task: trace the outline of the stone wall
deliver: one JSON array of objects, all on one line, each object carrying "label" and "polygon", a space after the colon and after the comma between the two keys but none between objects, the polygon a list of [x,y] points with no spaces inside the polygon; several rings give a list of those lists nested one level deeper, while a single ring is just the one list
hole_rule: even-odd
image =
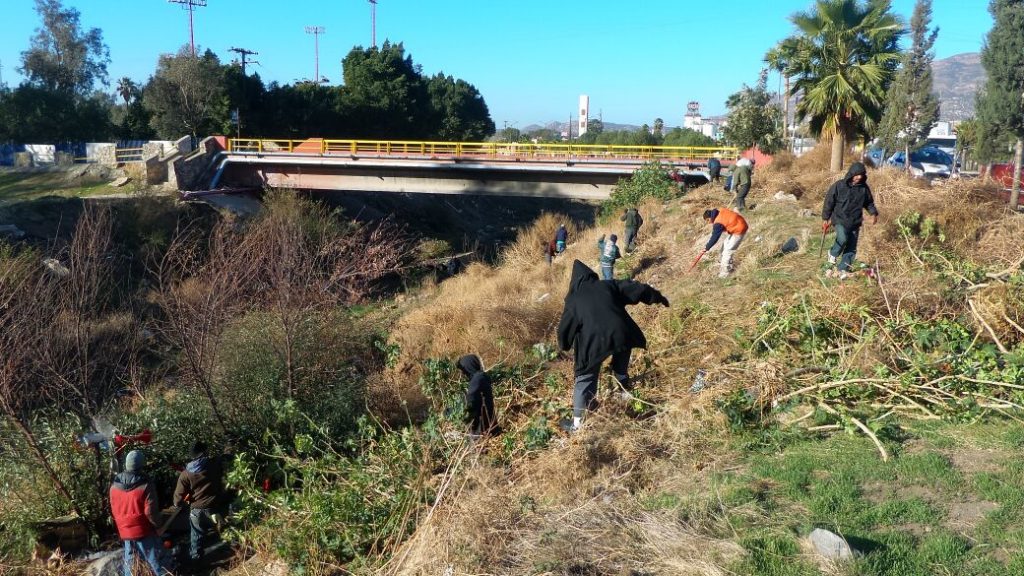
[{"label": "stone wall", "polygon": [[99,144],[94,147],[94,160],[102,165],[113,166],[117,166],[116,149],[116,144]]},{"label": "stone wall", "polygon": [[215,138],[207,137],[200,142],[197,150],[189,155],[181,155],[167,159],[169,164],[167,178],[168,185],[180,191],[202,189],[208,186],[212,173],[214,163],[217,156],[223,150]]}]

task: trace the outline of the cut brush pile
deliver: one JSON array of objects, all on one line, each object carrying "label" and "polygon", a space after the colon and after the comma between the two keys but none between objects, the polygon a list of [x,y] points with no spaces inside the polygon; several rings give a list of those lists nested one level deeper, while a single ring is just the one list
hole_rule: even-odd
[{"label": "cut brush pile", "polygon": [[[685,574],[729,573],[738,549],[715,505],[687,519],[660,517],[640,504],[672,487],[703,486],[734,457],[720,431],[777,429],[811,435],[845,431],[870,438],[883,458],[889,458],[902,426],[912,419],[969,421],[989,416],[1019,418],[1024,401],[1024,218],[1010,213],[979,182],[947,182],[930,187],[891,171],[870,169],[869,178],[881,215],[878,225],[864,224],[856,274],[842,282],[825,278],[825,263],[819,260],[821,200],[833,178],[810,157],[755,169],[747,236],[736,255],[736,273],[727,281],[717,279],[717,252],[710,252],[692,273],[686,272],[710,232],[700,213],[729,202],[720,188],[707,186],[674,201],[645,203],[637,251],[620,261],[617,272],[656,286],[670,298],[671,308],[636,306],[630,311],[648,336],[648,351],[635,351],[630,371],[637,376],[637,399],[625,406],[609,398],[610,378],[602,381],[602,404],[578,435],[551,445],[529,439],[558,437],[553,420],[567,411],[571,393],[571,354],[551,353],[573,258],[596,266],[598,235],[620,232],[618,221],[571,233],[571,246],[548,268],[540,244],[552,235],[559,218],[541,218],[495,266],[473,266],[463,275],[441,284],[404,314],[391,336],[402,352],[390,379],[412,383],[423,374],[422,360],[476,353],[499,375],[496,402],[505,434],[487,443],[481,456],[452,473],[458,476],[387,571],[402,574],[467,573],[622,573],[643,569]],[[784,254],[780,248],[790,237],[798,240],[798,251]],[[699,370],[704,372],[704,391],[690,392]],[[777,191],[794,193],[798,201],[774,200]],[[688,545],[671,544],[657,534],[674,534]],[[512,366],[527,366],[508,379]]]}]

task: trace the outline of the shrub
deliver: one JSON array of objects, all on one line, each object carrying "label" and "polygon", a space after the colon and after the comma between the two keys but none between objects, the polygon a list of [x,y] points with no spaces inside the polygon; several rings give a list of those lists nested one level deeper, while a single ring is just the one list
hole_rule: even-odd
[{"label": "shrub", "polygon": [[[431,449],[425,434],[412,429],[388,430],[365,418],[358,420],[358,432],[347,444],[347,455],[336,451],[329,435],[291,405],[284,410],[288,424],[307,428],[310,433],[297,435],[292,443],[276,441],[269,450],[269,458],[250,452],[239,454],[228,477],[229,484],[239,490],[241,506],[235,517],[242,525],[233,535],[258,547],[268,547],[293,567],[293,573],[313,572],[325,564],[349,563],[348,570],[371,566],[379,559],[387,557],[413,529],[415,509],[431,501],[433,494],[426,484],[433,471]],[[265,478],[272,484],[269,491],[263,490]]]},{"label": "shrub", "polygon": [[602,204],[601,209],[603,215],[607,217],[619,210],[640,204],[645,198],[652,197],[661,200],[669,200],[675,197],[679,190],[678,186],[670,177],[670,165],[655,161],[644,164],[628,178],[619,180],[614,188],[610,198]]},{"label": "shrub", "polygon": [[375,364],[374,334],[347,316],[343,310],[315,311],[307,310],[298,317],[282,323],[280,314],[269,312],[252,312],[239,319],[227,328],[221,340],[220,362],[215,371],[215,390],[222,402],[230,428],[244,437],[256,436],[279,420],[273,400],[281,402],[288,400],[333,434],[343,434],[354,430],[357,419],[364,409],[364,374]]}]

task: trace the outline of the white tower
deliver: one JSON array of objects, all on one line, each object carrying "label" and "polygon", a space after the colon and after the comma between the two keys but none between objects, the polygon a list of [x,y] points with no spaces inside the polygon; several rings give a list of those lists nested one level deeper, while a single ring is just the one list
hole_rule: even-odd
[{"label": "white tower", "polygon": [[702,119],[700,112],[700,106],[698,101],[690,101],[687,105],[687,111],[684,117],[683,127],[693,130],[701,131]]},{"label": "white tower", "polygon": [[587,132],[589,113],[589,96],[580,94],[579,101],[578,135],[581,136]]}]

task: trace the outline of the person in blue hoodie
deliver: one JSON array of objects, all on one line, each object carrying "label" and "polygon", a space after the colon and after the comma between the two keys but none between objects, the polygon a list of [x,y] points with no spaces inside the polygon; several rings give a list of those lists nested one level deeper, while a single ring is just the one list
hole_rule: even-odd
[{"label": "person in blue hoodie", "polygon": [[559,226],[558,230],[556,231],[555,242],[555,253],[560,254],[565,250],[567,242],[568,237],[568,233],[566,228],[564,224]]},{"label": "person in blue hoodie", "polygon": [[224,492],[222,463],[219,458],[208,458],[206,443],[197,440],[191,448],[189,461],[179,476],[173,499],[174,506],[179,507],[190,506],[190,559],[196,563],[202,559],[204,547],[209,543],[215,527],[214,512]]}]

